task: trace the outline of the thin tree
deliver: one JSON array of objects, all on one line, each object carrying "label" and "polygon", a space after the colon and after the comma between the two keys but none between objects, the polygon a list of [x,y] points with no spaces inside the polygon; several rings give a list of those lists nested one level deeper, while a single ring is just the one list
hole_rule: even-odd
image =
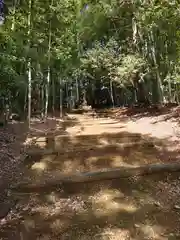
[{"label": "thin tree", "polygon": [[[32,76],[31,63],[31,59],[29,56],[27,65],[28,75],[28,125],[30,129],[31,115],[31,103],[32,87]],[[30,48],[30,41],[31,25],[31,18],[32,4],[32,0],[29,0],[28,9],[28,36],[29,50]]]},{"label": "thin tree", "polygon": [[[46,94],[45,109],[45,119],[47,119],[48,108],[49,102],[49,93],[50,77],[50,73],[51,75],[50,68],[51,52],[51,48],[52,34],[51,23],[52,25],[51,19],[50,17],[49,23],[49,27],[48,42],[48,62],[47,77],[46,90]],[[51,4],[51,8],[53,5],[53,0],[52,0]]]}]

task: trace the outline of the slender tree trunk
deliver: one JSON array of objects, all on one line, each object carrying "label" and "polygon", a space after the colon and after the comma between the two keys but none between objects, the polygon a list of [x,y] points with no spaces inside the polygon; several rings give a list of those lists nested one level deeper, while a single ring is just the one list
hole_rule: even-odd
[{"label": "slender tree trunk", "polygon": [[176,101],[178,105],[180,104],[179,97],[179,86],[178,82],[175,86],[175,92],[174,96],[175,94],[174,101]]},{"label": "slender tree trunk", "polygon": [[68,85],[67,81],[65,85],[66,87],[66,99],[67,101],[66,100],[67,103],[66,105],[68,110],[69,106],[69,98],[68,89]]},{"label": "slender tree trunk", "polygon": [[133,42],[135,50],[138,49],[137,42],[137,36],[138,32],[137,25],[135,17],[133,17],[132,20],[132,28],[133,38]]},{"label": "slender tree trunk", "polygon": [[172,95],[171,82],[171,78],[169,78],[168,81],[168,92],[169,98],[168,96],[169,100],[169,103],[173,102],[172,101]]},{"label": "slender tree trunk", "polygon": [[164,100],[163,89],[162,81],[160,73],[158,63],[157,65],[156,55],[156,51],[153,32],[151,29],[150,33],[150,37],[151,49],[152,58],[155,66],[157,79],[157,84],[159,96],[160,103],[163,103]]},{"label": "slender tree trunk", "polygon": [[[50,77],[50,65],[51,51],[51,47],[52,33],[51,24],[51,20],[50,18],[49,25],[49,32],[48,47],[48,67],[47,76],[46,91],[46,95],[45,110],[45,118],[47,119],[48,108],[49,102],[49,93]],[[53,3],[53,0],[52,0],[51,5],[52,7]]]},{"label": "slender tree trunk", "polygon": [[15,22],[16,18],[15,20],[16,12],[16,8],[17,0],[14,0],[13,10],[12,13],[12,18],[13,16],[12,21],[11,30],[14,31],[15,27]]},{"label": "slender tree trunk", "polygon": [[42,84],[41,89],[41,118],[43,121],[44,117],[44,84]]},{"label": "slender tree trunk", "polygon": [[114,81],[110,80],[110,89],[111,99],[113,107],[114,107],[114,100],[113,87],[113,82]]},{"label": "slender tree trunk", "polygon": [[73,106],[73,100],[72,87],[70,89],[70,112],[72,110]]},{"label": "slender tree trunk", "polygon": [[52,108],[53,118],[55,115],[55,85],[54,78],[52,78]]},{"label": "slender tree trunk", "polygon": [[171,69],[170,63],[168,57],[168,49],[167,42],[165,42],[166,57],[167,69],[169,69],[168,72],[169,77],[168,80],[168,96],[169,94],[168,99],[169,103],[173,102],[172,101],[172,95],[171,80],[169,72],[170,74],[170,67]]},{"label": "slender tree trunk", "polygon": [[[77,1],[76,10],[76,30],[77,30],[76,34],[77,48],[78,52],[77,55],[77,59],[80,59],[81,47],[78,28],[78,23],[81,16],[81,1]],[[79,84],[77,76],[76,78],[76,101],[78,104],[79,105],[80,96],[79,95]]]},{"label": "slender tree trunk", "polygon": [[76,78],[76,100],[79,105],[79,86],[77,76]]},{"label": "slender tree trunk", "polygon": [[6,99],[5,106],[5,123],[7,124],[9,120],[10,112],[10,97],[8,93],[7,96],[5,99]]},{"label": "slender tree trunk", "polygon": [[27,105],[27,98],[28,88],[26,86],[25,90],[24,101],[24,116],[25,116]]},{"label": "slender tree trunk", "polygon": [[134,101],[136,105],[138,101],[137,94],[137,90],[134,86]]},{"label": "slender tree trunk", "polygon": [[46,86],[46,93],[45,108],[45,119],[47,119],[48,111],[49,97],[49,91],[50,77],[50,67],[48,67],[47,79]]},{"label": "slender tree trunk", "polygon": [[[28,68],[28,125],[30,129],[31,112],[31,103],[32,87],[32,79],[31,64],[31,60],[29,57],[27,66]],[[29,5],[28,20],[28,35],[29,47],[30,45],[30,40],[31,24],[31,16],[32,4],[32,0],[29,0]]]},{"label": "slender tree trunk", "polygon": [[59,79],[60,92],[58,93],[60,94],[59,103],[60,114],[60,118],[63,118],[63,109],[62,104],[63,106],[62,101],[63,100],[62,93],[62,85],[61,76]]},{"label": "slender tree trunk", "polygon": [[28,64],[28,126],[30,127],[31,112],[31,99],[32,85],[31,69],[31,62],[29,59]]}]

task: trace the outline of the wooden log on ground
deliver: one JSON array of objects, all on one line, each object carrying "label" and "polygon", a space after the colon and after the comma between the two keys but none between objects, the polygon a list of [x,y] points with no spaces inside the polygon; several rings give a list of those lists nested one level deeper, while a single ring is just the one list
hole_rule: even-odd
[{"label": "wooden log on ground", "polygon": [[[27,155],[32,157],[35,156],[39,156],[57,154],[57,155],[62,154],[66,154],[64,153],[75,151],[73,150],[67,150],[67,151],[63,149],[60,150],[56,149],[39,149],[33,148],[35,149],[30,149],[26,151]],[[113,145],[110,145],[109,148],[113,148],[124,149],[124,148],[140,146],[141,145],[145,147],[149,147],[151,148],[155,147],[155,143],[143,140],[140,141],[132,142],[117,143]],[[89,147],[86,147],[80,146],[79,150],[76,146],[76,152],[78,149],[78,153],[79,152],[83,151],[88,150],[86,151],[90,150]],[[100,147],[96,146],[95,147],[91,147],[94,148],[91,150],[96,150]],[[108,146],[104,146],[107,148],[108,148]]]},{"label": "wooden log on ground", "polygon": [[138,167],[131,167],[133,168],[124,167],[113,169],[109,169],[105,171],[98,171],[90,172],[78,173],[66,176],[64,175],[59,176],[55,176],[52,178],[44,179],[35,183],[34,184],[25,182],[17,184],[17,185],[12,188],[19,191],[21,191],[21,189],[25,190],[26,189],[32,189],[44,188],[52,186],[57,186],[66,183],[82,183],[98,181],[114,179],[123,178],[127,178],[135,176],[140,176],[153,174],[162,173],[168,173],[180,171],[180,163],[176,162],[172,162],[174,163],[162,164],[159,163],[155,164],[151,164],[145,165]]}]

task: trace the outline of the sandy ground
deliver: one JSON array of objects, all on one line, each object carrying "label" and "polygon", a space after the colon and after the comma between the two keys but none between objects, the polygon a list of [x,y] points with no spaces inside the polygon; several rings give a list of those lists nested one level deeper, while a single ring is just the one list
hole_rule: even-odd
[{"label": "sandy ground", "polygon": [[[12,192],[10,197],[16,200],[16,204],[6,217],[1,218],[0,229],[0,239],[50,239],[81,240],[85,239],[120,240],[132,239],[136,240],[145,239],[153,239],[160,240],[180,238],[180,182],[179,173],[169,175],[165,174],[125,179],[110,180],[96,183],[62,185],[54,188],[47,184],[46,188],[33,190],[29,192],[24,191]],[[134,117],[123,119],[101,118],[85,115],[70,115],[71,119],[61,122],[50,120],[46,123],[33,122],[31,132],[27,134],[23,144],[33,141],[36,148],[49,148],[59,150],[60,154],[56,155],[37,156],[24,162],[19,171],[13,171],[22,173],[22,179],[31,179],[31,182],[35,183],[44,176],[50,178],[62,173],[70,173],[124,166],[137,166],[149,163],[160,162],[179,161],[179,139],[180,128],[178,122],[173,119],[164,120],[164,115],[154,117],[150,116]],[[123,143],[140,142],[134,147],[122,146]],[[146,145],[141,143],[145,140],[154,144]],[[10,173],[14,168],[8,167]],[[47,132],[47,136],[43,136],[43,132]]]},{"label": "sandy ground", "polygon": [[[139,119],[130,119],[121,123],[119,120],[108,118],[92,118],[88,116],[84,116],[80,115],[78,117],[79,125],[67,129],[68,134],[92,134],[113,133],[126,131],[132,133],[137,133],[147,135],[161,139],[167,138],[170,140],[177,140],[180,133],[180,129],[177,122],[171,121],[172,120],[163,121],[163,116],[155,117],[143,117]],[[70,115],[75,118],[78,116],[76,115]]]}]

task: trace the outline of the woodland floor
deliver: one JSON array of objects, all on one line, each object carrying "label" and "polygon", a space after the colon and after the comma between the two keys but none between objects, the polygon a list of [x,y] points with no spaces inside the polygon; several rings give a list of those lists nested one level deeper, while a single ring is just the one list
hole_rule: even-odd
[{"label": "woodland floor", "polygon": [[[49,118],[46,124],[34,119],[31,126],[31,131],[27,132],[26,124],[14,122],[6,129],[0,131],[0,239],[6,240],[59,240],[124,240],[131,239],[135,240],[148,239],[160,240],[171,239],[180,239],[180,173],[154,175],[104,181],[91,183],[65,184],[58,187],[49,186],[29,191],[22,190],[16,191],[10,191],[11,186],[21,181],[29,181],[35,184],[43,179],[54,178],[62,173],[73,173],[81,171],[104,170],[108,168],[124,166],[138,166],[149,163],[180,161],[180,126],[178,120],[180,110],[176,108],[156,111],[117,109],[100,112],[93,114],[71,114],[69,119],[62,121]],[[29,157],[24,162],[23,158],[17,158],[20,154],[20,148],[25,149],[29,148],[33,151],[43,148],[59,150],[59,154]],[[134,147],[127,144],[132,142],[140,143]],[[150,144],[144,144],[144,140]]]}]

